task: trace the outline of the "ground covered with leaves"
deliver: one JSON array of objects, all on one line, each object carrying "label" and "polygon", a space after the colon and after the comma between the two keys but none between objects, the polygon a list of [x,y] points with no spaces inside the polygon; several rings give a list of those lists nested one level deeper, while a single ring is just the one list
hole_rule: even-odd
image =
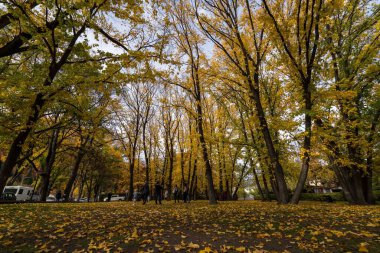
[{"label": "ground covered with leaves", "polygon": [[379,206],[352,206],[345,204],[332,204],[313,202],[305,202],[298,205],[279,205],[273,203],[250,201],[225,202],[210,206],[206,201],[198,201],[187,204],[175,204],[171,201],[158,206],[151,202],[144,206],[140,203],[119,202],[105,203],[61,203],[0,205],[0,252],[108,252],[348,252],[380,252],[380,210]]}]

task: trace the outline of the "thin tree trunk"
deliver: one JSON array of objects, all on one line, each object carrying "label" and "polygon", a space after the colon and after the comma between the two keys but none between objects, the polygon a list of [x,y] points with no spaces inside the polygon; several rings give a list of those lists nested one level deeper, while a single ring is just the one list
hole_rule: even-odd
[{"label": "thin tree trunk", "polygon": [[174,149],[174,145],[172,137],[170,140],[170,145],[169,168],[169,176],[167,185],[168,185],[168,194],[169,200],[171,197],[172,185],[172,181],[174,165],[174,154],[175,156]]},{"label": "thin tree trunk", "polygon": [[197,160],[197,156],[194,161],[194,166],[192,175],[190,183],[189,192],[189,193],[194,191],[195,187],[194,184],[194,180],[196,180],[196,176]]},{"label": "thin tree trunk", "polygon": [[232,195],[234,200],[235,198],[236,200],[237,194],[237,193],[241,185],[243,178],[245,178],[247,176],[246,172],[248,161],[247,159],[243,166],[242,171],[237,184],[234,191]]},{"label": "thin tree trunk", "polygon": [[221,152],[219,142],[217,146],[218,152],[218,161],[219,171],[218,169],[219,173],[219,198],[220,200],[223,193],[223,178],[222,161]]}]

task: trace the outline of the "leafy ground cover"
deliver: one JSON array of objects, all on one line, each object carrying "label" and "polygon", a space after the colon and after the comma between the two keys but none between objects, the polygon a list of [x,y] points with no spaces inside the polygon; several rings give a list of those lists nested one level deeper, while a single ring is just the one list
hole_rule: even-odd
[{"label": "leafy ground cover", "polygon": [[278,205],[273,202],[246,201],[226,202],[211,206],[202,200],[188,204],[168,202],[158,206],[151,202],[144,206],[140,203],[121,202],[103,203],[61,203],[0,205],[0,252],[108,252],[279,252],[380,252],[380,239],[379,235],[380,211],[379,206],[353,206],[337,203],[333,204],[310,202],[304,202],[299,205]]}]

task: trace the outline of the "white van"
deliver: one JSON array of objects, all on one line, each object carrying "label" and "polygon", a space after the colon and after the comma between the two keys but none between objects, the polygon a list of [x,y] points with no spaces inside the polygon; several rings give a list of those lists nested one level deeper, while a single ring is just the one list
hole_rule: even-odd
[{"label": "white van", "polygon": [[5,186],[3,193],[11,193],[15,194],[17,202],[18,201],[25,201],[30,200],[31,197],[33,192],[33,188],[32,187],[22,186]]}]

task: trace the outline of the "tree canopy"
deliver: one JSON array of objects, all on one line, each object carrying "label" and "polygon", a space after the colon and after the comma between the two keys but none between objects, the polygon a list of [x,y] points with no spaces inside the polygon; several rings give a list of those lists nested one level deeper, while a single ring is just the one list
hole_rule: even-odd
[{"label": "tree canopy", "polygon": [[40,193],[43,201],[51,193],[62,191],[67,201],[83,197],[98,200],[106,193],[127,193],[128,199],[148,181],[151,194],[156,182],[161,182],[170,199],[174,187],[188,187],[191,198],[205,198],[213,205],[219,200],[231,200],[250,192],[267,201],[274,197],[280,203],[298,203],[303,193],[313,190],[342,190],[346,201],[355,204],[374,204],[380,185],[379,119],[380,115],[379,82],[380,5],[377,1],[365,0],[346,1],[338,0],[198,0],[160,1],[58,0],[54,1],[11,0],[0,3],[0,192],[6,185],[28,184]]}]

